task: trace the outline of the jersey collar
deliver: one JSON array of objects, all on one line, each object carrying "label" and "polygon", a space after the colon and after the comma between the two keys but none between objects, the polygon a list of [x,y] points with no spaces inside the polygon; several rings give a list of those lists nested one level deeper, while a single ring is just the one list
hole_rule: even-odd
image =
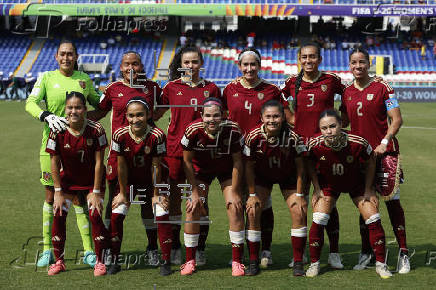
[{"label": "jersey collar", "polygon": [[251,85],[244,79],[246,78],[240,77],[239,80],[239,82],[244,88],[249,89],[257,87],[257,86],[263,82],[263,79],[259,78],[257,82],[253,85]]},{"label": "jersey collar", "polygon": [[80,133],[75,133],[68,125],[67,128],[68,132],[72,135],[77,138],[81,136],[85,130],[85,129],[87,125],[88,121],[85,117],[84,121],[83,126],[79,132]]},{"label": "jersey collar", "polygon": [[145,132],[145,134],[141,137],[136,137],[131,130],[130,124],[129,126],[129,134],[132,139],[138,144],[145,140],[150,131],[150,127],[148,124]]},{"label": "jersey collar", "polygon": [[188,77],[187,80],[188,81],[183,81],[181,77],[180,79],[180,82],[183,84],[185,84],[193,88],[198,87],[204,87],[205,85],[205,81],[203,78],[199,78],[201,79],[196,83],[191,80],[190,81]]},{"label": "jersey collar", "polygon": [[314,83],[318,81],[322,75],[322,73],[323,72],[319,71],[317,77],[316,75],[315,79],[311,80],[305,78],[303,74],[303,76],[302,80],[309,83]]},{"label": "jersey collar", "polygon": [[355,79],[353,82],[354,87],[360,91],[362,91],[368,87],[369,87],[372,82],[373,82],[375,78],[373,77],[371,77],[369,81],[364,87],[360,87],[357,83]]}]

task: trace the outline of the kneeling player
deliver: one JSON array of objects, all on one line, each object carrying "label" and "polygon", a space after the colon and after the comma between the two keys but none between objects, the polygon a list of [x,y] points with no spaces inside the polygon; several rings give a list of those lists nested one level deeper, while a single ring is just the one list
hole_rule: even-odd
[{"label": "kneeling player", "polygon": [[262,106],[261,113],[262,124],[253,129],[247,136],[245,144],[244,153],[248,158],[245,167],[245,172],[249,193],[246,207],[248,228],[247,235],[250,257],[250,263],[245,275],[256,275],[259,270],[258,263],[259,255],[261,211],[271,194],[273,184],[278,183],[290,211],[292,219],[292,225],[291,236],[293,248],[294,265],[293,270],[294,276],[303,276],[304,272],[302,260],[307,236],[307,201],[301,192],[302,188],[303,161],[299,154],[305,150],[305,145],[299,145],[299,136],[294,133],[285,119],[284,108],[278,101],[272,100],[267,102]]},{"label": "kneeling player", "polygon": [[192,186],[192,193],[186,205],[186,220],[190,222],[185,224],[184,233],[184,238],[186,250],[186,263],[181,266],[181,275],[191,275],[196,269],[195,253],[198,244],[200,229],[200,223],[194,223],[207,214],[201,199],[207,199],[210,184],[216,176],[219,180],[226,204],[229,221],[229,234],[232,245],[232,276],[243,276],[245,267],[241,262],[243,254],[243,247],[245,236],[243,211],[240,191],[240,180],[243,167],[241,157],[241,133],[238,125],[230,120],[223,120],[222,102],[216,98],[208,98],[203,102],[205,106],[201,114],[202,118],[192,123],[186,128],[185,133],[181,141],[183,148],[184,167],[187,180]]},{"label": "kneeling player", "polygon": [[112,140],[112,149],[117,153],[119,192],[114,198],[112,204],[111,227],[111,238],[112,264],[107,274],[115,274],[121,270],[121,266],[116,263],[119,255],[123,236],[123,222],[128,211],[131,200],[137,194],[146,195],[146,202],[149,207],[149,211],[155,208],[154,216],[158,224],[158,233],[162,254],[163,261],[160,265],[160,274],[164,276],[171,274],[170,261],[170,255],[172,239],[171,225],[168,223],[159,223],[159,221],[169,221],[168,206],[168,196],[158,196],[159,191],[157,187],[154,187],[153,181],[160,184],[161,174],[160,158],[166,153],[165,140],[165,135],[162,130],[152,125],[146,124],[150,116],[150,109],[148,103],[141,97],[135,97],[127,102],[126,109],[126,117],[130,126],[120,128],[114,132]]},{"label": "kneeling player", "polygon": [[52,242],[56,259],[56,263],[50,266],[47,275],[55,275],[65,270],[64,257],[64,248],[66,237],[66,216],[72,203],[79,204],[84,195],[88,201],[89,213],[92,226],[92,236],[94,240],[97,263],[94,267],[94,276],[106,275],[106,268],[103,262],[103,254],[109,245],[109,235],[102,221],[101,214],[103,206],[104,188],[104,166],[103,162],[105,149],[107,142],[104,129],[100,124],[86,119],[86,103],[84,95],[78,92],[72,92],[66,95],[66,103],[65,114],[68,120],[69,127],[63,132],[57,134],[51,131],[45,151],[51,154],[51,169],[55,188],[54,203],[54,218],[52,230]]},{"label": "kneeling player", "polygon": [[375,170],[375,158],[372,148],[365,139],[356,135],[348,134],[342,130],[341,119],[336,110],[326,110],[321,114],[319,122],[320,130],[322,135],[313,138],[309,143],[309,156],[311,160],[309,170],[314,188],[312,201],[313,211],[313,220],[309,234],[309,244],[311,260],[311,264],[306,272],[306,276],[311,277],[318,276],[320,269],[320,256],[323,244],[323,231],[329,220],[329,215],[341,192],[348,192],[354,203],[368,226],[371,245],[376,257],[376,271],[382,279],[393,276],[385,263],[385,235],[381,222],[378,207],[378,201],[373,186]]}]

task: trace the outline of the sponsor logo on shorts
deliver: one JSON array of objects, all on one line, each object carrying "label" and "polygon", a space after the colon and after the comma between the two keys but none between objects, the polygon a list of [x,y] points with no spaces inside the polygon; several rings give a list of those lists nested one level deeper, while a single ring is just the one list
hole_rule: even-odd
[{"label": "sponsor logo on shorts", "polygon": [[43,179],[46,181],[50,181],[51,179],[51,173],[47,172],[43,172]]},{"label": "sponsor logo on shorts", "polygon": [[123,150],[126,152],[127,152],[131,151],[129,147],[127,147]]},{"label": "sponsor logo on shorts", "polygon": [[67,149],[71,148],[71,147],[68,143],[64,145],[64,148],[68,148]]},{"label": "sponsor logo on shorts", "polygon": [[149,146],[145,146],[144,150],[145,154],[149,154],[151,152],[151,148]]},{"label": "sponsor logo on shorts", "polygon": [[86,142],[87,140],[87,145],[90,146],[93,144],[93,140],[91,139],[87,139]]},{"label": "sponsor logo on shorts", "polygon": [[320,160],[323,161],[327,160],[326,159],[325,156],[321,156]]}]

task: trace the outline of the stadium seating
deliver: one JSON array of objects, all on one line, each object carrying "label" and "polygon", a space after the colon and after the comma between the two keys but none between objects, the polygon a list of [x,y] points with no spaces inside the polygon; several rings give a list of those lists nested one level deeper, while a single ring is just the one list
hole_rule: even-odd
[{"label": "stadium seating", "polygon": [[[140,38],[136,38],[137,43],[133,44],[132,41],[132,37],[125,37],[120,44],[109,45],[105,50],[100,47],[100,42],[104,42],[107,41],[107,37],[100,36],[95,38],[95,37],[78,39],[74,40],[79,54],[109,54],[109,62],[118,77],[119,71],[119,67],[123,53],[130,50],[134,50],[141,54],[142,60],[144,64],[144,68],[149,78],[153,77],[155,71],[154,64],[154,51],[156,51],[156,56],[158,57],[161,51],[163,42],[159,41],[154,41],[150,39]],[[47,40],[37,59],[30,70],[35,76],[42,72],[59,68],[54,58],[60,40]],[[108,74],[100,76],[103,80],[108,78]]]},{"label": "stadium seating", "polygon": [[17,68],[24,56],[31,43],[31,39],[25,36],[21,35],[9,34],[1,37],[0,46],[0,69],[6,77],[10,72],[14,72]]}]

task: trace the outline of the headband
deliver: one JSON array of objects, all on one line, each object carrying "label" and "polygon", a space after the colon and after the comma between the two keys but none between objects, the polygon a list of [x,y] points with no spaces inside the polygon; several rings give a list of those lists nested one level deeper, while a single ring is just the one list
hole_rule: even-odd
[{"label": "headband", "polygon": [[128,101],[126,105],[126,109],[131,103],[136,102],[138,102],[142,104],[146,107],[147,110],[150,110],[150,108],[147,102],[143,100],[137,99],[132,99]]},{"label": "headband", "polygon": [[222,107],[222,104],[219,102],[218,101],[210,100],[211,101],[207,101],[205,104],[204,102],[204,106],[212,105],[216,105],[220,107]]},{"label": "headband", "polygon": [[246,51],[242,53],[239,56],[238,61],[240,62],[244,56],[249,55],[253,55],[260,64],[261,61],[259,55],[253,51]]}]

